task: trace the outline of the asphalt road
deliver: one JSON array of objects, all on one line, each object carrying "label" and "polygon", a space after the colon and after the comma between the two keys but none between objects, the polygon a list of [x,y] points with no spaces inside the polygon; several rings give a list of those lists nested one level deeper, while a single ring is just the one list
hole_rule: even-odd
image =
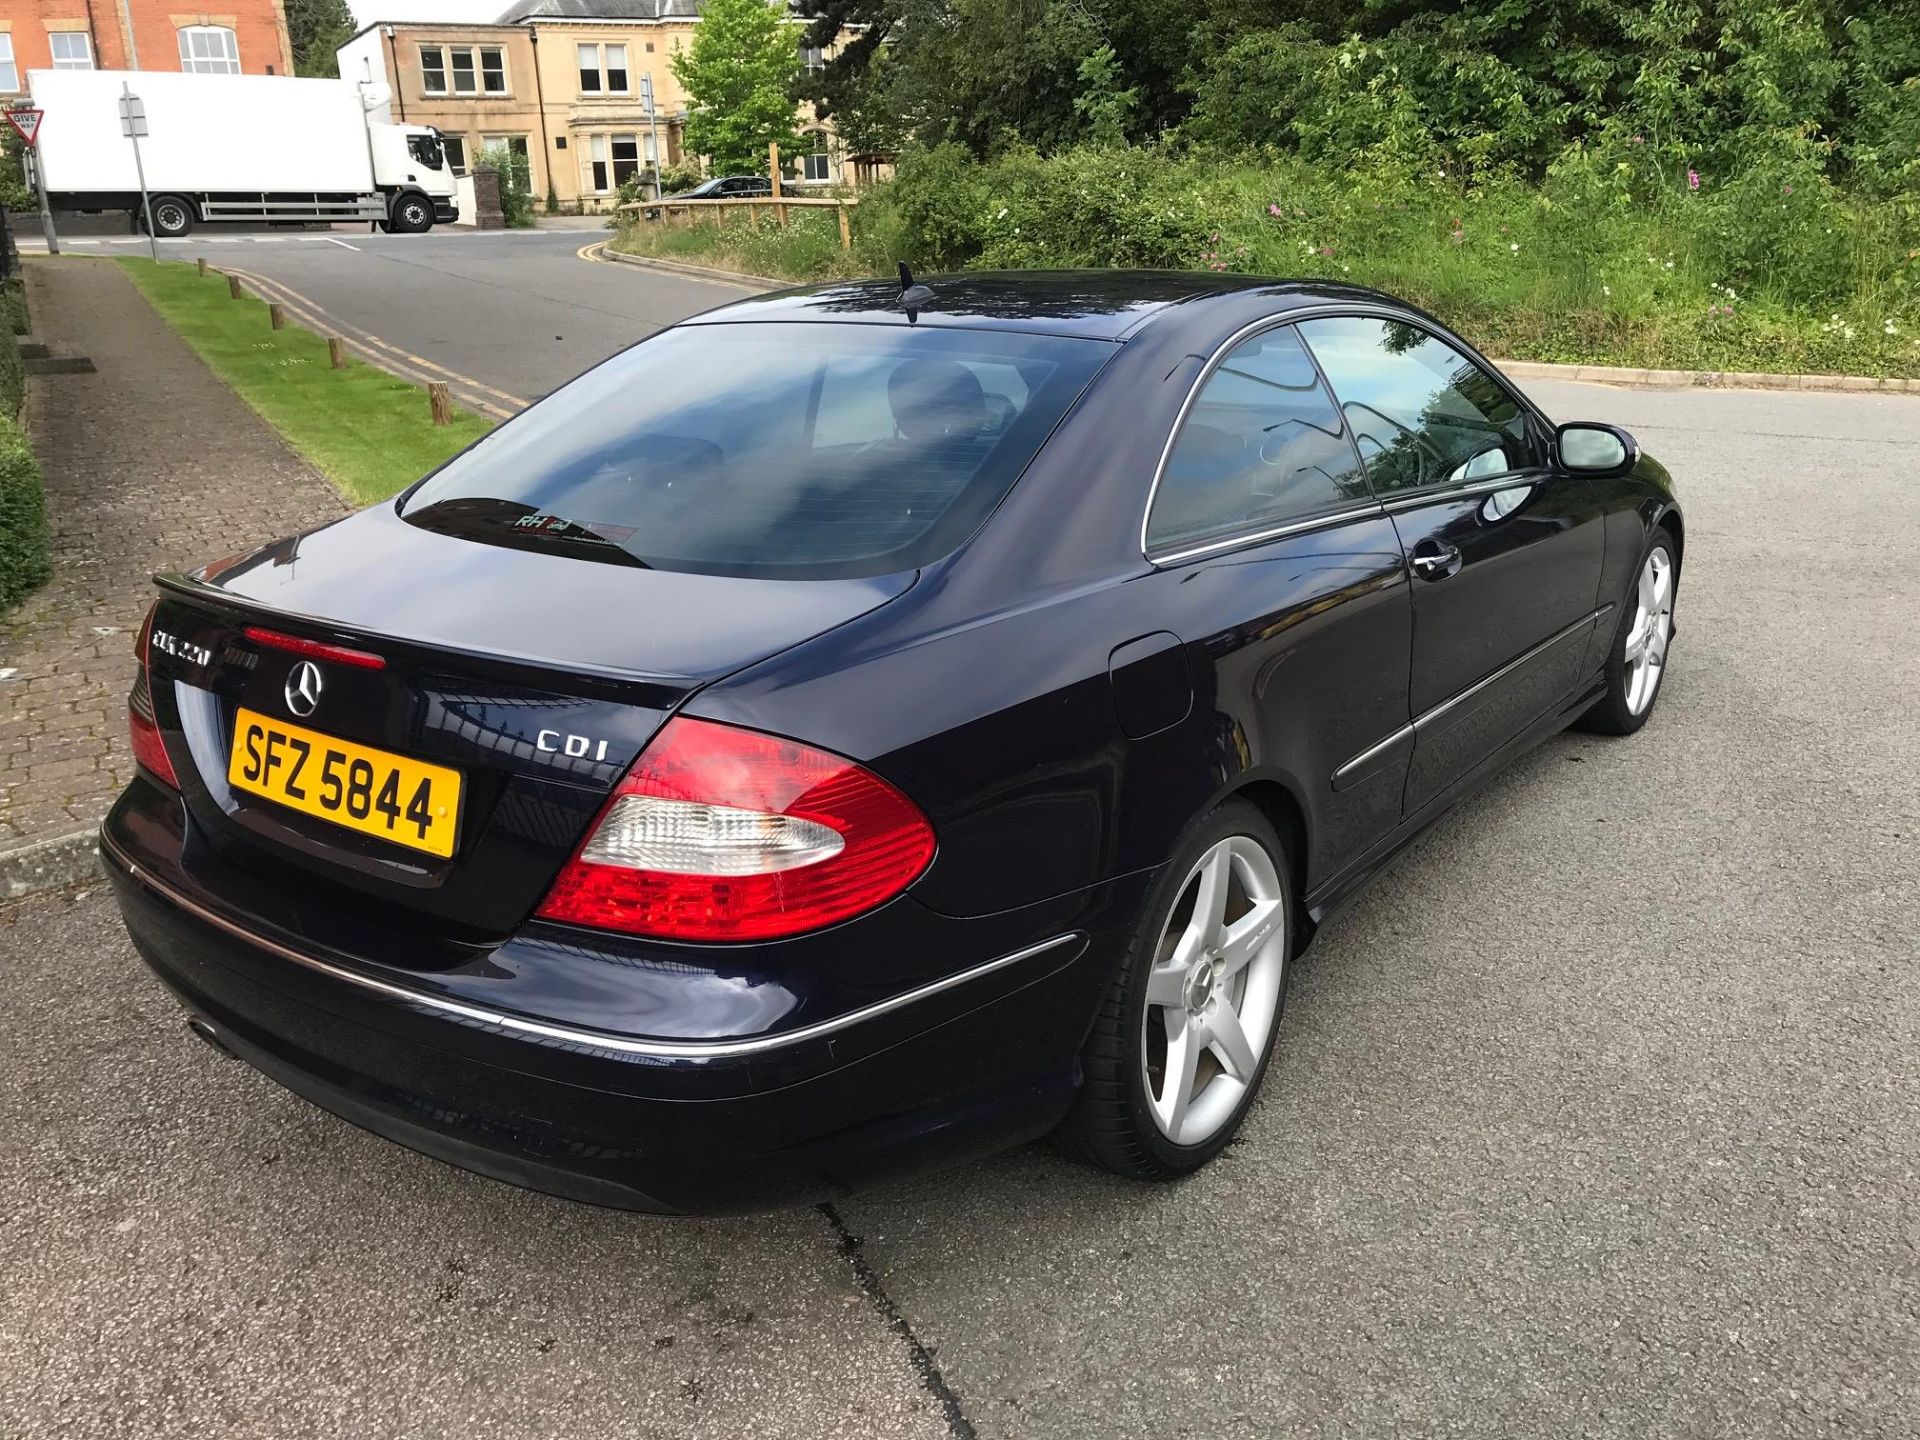
[{"label": "asphalt road", "polygon": [[[369,334],[385,342],[376,358],[414,379],[447,380],[469,404],[511,413],[598,362],[662,327],[749,293],[736,285],[585,261],[577,253],[610,237],[606,230],[479,232],[450,227],[418,236],[386,236],[338,226],[333,232],[299,231],[201,233],[160,247],[163,259],[207,259],[212,266],[265,281],[255,289],[308,312],[295,318],[361,343]],[[69,239],[71,253],[142,256],[148,252],[144,239],[108,235]]]},{"label": "asphalt road", "polygon": [[[1535,384],[1552,414],[1624,422],[1679,476],[1690,525],[1672,666],[1657,715],[1637,738],[1553,740],[1444,822],[1316,942],[1297,970],[1264,1096],[1238,1146],[1188,1183],[1148,1189],[1108,1179],[1036,1147],[843,1203],[837,1227],[817,1211],[721,1222],[662,1222],[572,1207],[465,1175],[360,1134],[195,1042],[131,953],[102,892],[44,898],[0,913],[0,1432],[30,1436],[995,1436],[1903,1436],[1920,1429],[1920,758],[1920,400],[1896,396],[1641,392]],[[552,288],[579,344],[673,308],[665,281],[549,255],[537,240],[515,306]]]}]

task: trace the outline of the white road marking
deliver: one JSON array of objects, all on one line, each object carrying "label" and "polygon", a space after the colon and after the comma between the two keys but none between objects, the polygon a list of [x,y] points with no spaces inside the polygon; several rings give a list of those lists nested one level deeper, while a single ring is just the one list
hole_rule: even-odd
[{"label": "white road marking", "polygon": [[319,239],[327,243],[331,243],[358,253],[362,248],[330,236],[310,237]]},{"label": "white road marking", "polygon": [[258,236],[254,237],[250,237],[253,243],[284,243],[288,237],[278,236],[269,237],[265,236]]}]

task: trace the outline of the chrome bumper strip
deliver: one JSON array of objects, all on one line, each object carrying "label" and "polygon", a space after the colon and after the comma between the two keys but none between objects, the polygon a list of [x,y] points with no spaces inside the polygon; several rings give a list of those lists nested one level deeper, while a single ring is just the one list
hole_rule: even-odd
[{"label": "chrome bumper strip", "polygon": [[556,1024],[436,995],[352,970],[261,937],[184,896],[143,870],[103,832],[100,838],[102,851],[139,883],[179,909],[245,943],[333,979],[410,1004],[481,1025],[554,1042],[632,1055],[681,1060],[722,1059],[765,1053],[835,1034],[1071,943],[1085,941],[1082,932],[1068,932],[831,1019],[777,1034],[729,1040],[699,1041],[639,1039]]}]

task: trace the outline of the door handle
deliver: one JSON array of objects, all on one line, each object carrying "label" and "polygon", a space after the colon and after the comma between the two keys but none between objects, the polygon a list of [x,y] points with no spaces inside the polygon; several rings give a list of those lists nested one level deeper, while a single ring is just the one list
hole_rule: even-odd
[{"label": "door handle", "polygon": [[1430,581],[1444,579],[1458,572],[1463,562],[1458,548],[1426,538],[1417,544],[1410,557],[1411,568],[1417,576]]}]

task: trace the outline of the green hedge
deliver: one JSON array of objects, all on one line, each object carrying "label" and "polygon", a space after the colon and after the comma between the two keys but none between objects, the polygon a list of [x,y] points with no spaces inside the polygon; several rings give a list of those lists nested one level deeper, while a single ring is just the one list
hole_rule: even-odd
[{"label": "green hedge", "polygon": [[25,390],[25,371],[17,340],[11,333],[0,335],[0,415],[11,421],[20,414]]},{"label": "green hedge", "polygon": [[[40,474],[25,434],[10,412],[0,416],[0,612],[48,579],[50,572],[47,550],[45,506]],[[10,356],[16,371],[19,363],[15,345],[0,341],[0,353]]]},{"label": "green hedge", "polygon": [[17,279],[6,283],[0,289],[0,328],[9,329],[13,335],[24,335],[30,333],[30,318],[23,282]]}]

